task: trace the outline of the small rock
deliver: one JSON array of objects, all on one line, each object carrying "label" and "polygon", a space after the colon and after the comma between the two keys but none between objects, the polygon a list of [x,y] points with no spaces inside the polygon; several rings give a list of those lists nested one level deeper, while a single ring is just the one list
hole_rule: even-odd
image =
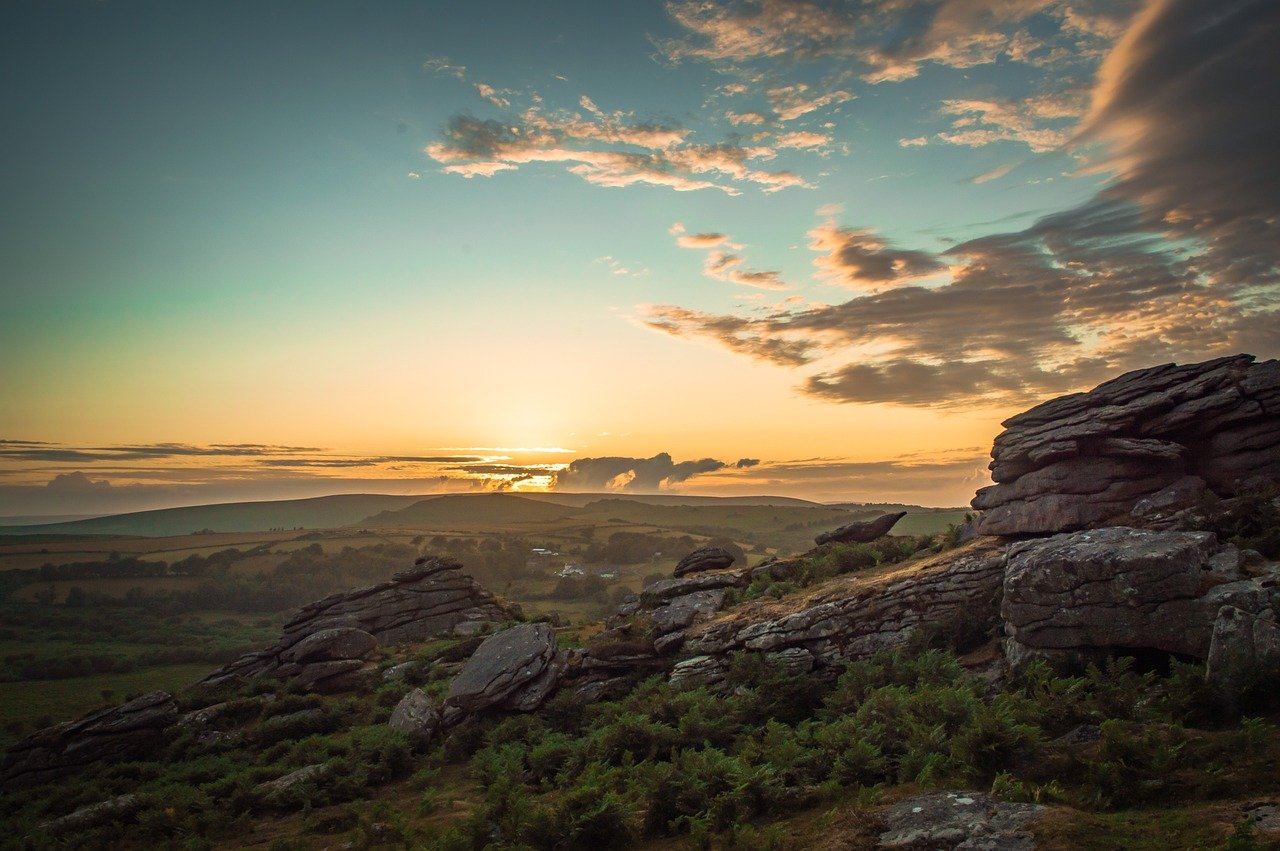
[{"label": "small rock", "polygon": [[735,555],[722,547],[703,547],[692,552],[680,560],[673,571],[673,577],[681,577],[690,573],[705,571],[721,570],[729,567],[735,562]]},{"label": "small rock", "polygon": [[293,806],[297,795],[307,786],[312,785],[319,786],[327,777],[331,770],[327,764],[311,764],[271,781],[264,782],[254,787],[254,792],[260,803],[267,807],[284,808]]},{"label": "small rock", "polygon": [[419,688],[415,688],[404,696],[395,707],[388,722],[390,728],[404,733],[421,742],[428,742],[435,737],[441,723],[441,717],[430,697]]}]

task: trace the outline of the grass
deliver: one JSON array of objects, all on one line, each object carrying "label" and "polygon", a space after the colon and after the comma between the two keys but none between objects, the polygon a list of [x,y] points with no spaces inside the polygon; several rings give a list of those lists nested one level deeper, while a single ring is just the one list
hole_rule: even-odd
[{"label": "grass", "polygon": [[[29,726],[41,719],[54,723],[72,720],[104,705],[117,703],[127,696],[157,690],[176,691],[189,686],[209,673],[213,666],[205,663],[153,667],[133,673],[113,674],[58,680],[0,683],[0,746],[6,746],[19,737],[8,731],[11,722],[21,722]],[[110,690],[113,694],[111,701],[103,701],[103,690]]]}]

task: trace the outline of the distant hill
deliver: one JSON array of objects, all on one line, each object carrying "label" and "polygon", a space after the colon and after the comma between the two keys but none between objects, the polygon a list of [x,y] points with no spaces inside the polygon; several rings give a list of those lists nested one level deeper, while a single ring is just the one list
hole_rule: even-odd
[{"label": "distant hill", "polygon": [[542,493],[520,493],[523,498],[576,507],[584,507],[602,500],[624,500],[653,505],[697,505],[795,507],[825,507],[820,503],[798,498],[778,496],[749,496],[727,497],[669,494],[649,495],[615,492],[582,493],[554,492]]},{"label": "distant hill", "polygon": [[369,494],[350,494],[306,499],[232,503],[153,510],[59,523],[5,527],[1,533],[6,536],[28,534],[118,535],[148,537],[182,535],[206,529],[218,532],[244,532],[283,528],[325,529],[351,525],[375,513],[400,508],[422,500],[423,496],[400,496]]},{"label": "distant hill", "polygon": [[453,494],[421,499],[406,507],[395,510],[385,510],[351,525],[363,527],[431,528],[446,527],[450,524],[498,524],[554,521],[573,516],[576,512],[572,506],[559,505],[504,493]]}]

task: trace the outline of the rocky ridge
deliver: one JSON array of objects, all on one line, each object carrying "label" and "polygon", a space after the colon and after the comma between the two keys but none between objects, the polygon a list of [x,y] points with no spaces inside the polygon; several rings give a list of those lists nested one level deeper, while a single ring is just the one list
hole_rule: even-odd
[{"label": "rocky ridge", "polygon": [[503,604],[462,570],[462,564],[450,558],[430,558],[394,575],[390,582],[331,595],[303,608],[285,626],[280,641],[266,649],[249,653],[205,678],[203,685],[214,685],[231,680],[268,676],[287,681],[295,688],[324,693],[350,690],[377,674],[371,661],[380,646],[451,633],[470,636],[483,626],[517,618],[519,611]]},{"label": "rocky ridge", "polygon": [[995,439],[990,466],[995,484],[979,490],[971,505],[983,513],[977,532],[995,535],[1038,535],[1168,517],[1191,507],[1206,492],[1229,497],[1251,480],[1280,482],[1280,360],[1258,362],[1249,354],[1186,365],[1168,364],[1128,373],[1088,391],[1051,400],[1004,421],[1005,430]]}]

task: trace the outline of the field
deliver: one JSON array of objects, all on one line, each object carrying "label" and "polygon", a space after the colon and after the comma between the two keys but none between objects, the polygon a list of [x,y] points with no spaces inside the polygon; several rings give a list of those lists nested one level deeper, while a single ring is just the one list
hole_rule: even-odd
[{"label": "field", "polygon": [[[639,499],[548,494],[536,500],[506,495],[442,497],[420,503],[334,502],[325,509],[331,513],[369,503],[382,509],[349,525],[334,528],[207,531],[166,536],[46,534],[34,537],[0,534],[0,738],[7,742],[46,722],[69,720],[105,702],[143,691],[187,684],[243,651],[270,643],[289,612],[332,591],[383,581],[419,554],[453,555],[491,591],[521,605],[528,617],[552,617],[566,627],[596,622],[655,575],[669,575],[682,552],[712,542],[740,547],[750,561],[807,550],[818,532],[879,513],[879,507],[817,505],[797,500],[698,500],[674,505],[670,496]],[[963,511],[916,509],[893,530],[898,534],[931,534],[963,521]],[[150,529],[231,516],[241,525],[250,521],[248,511],[218,506],[211,516],[189,508],[143,516]],[[122,528],[139,520],[97,518],[93,527]],[[583,571],[581,579],[558,575],[567,563]],[[534,546],[556,555],[530,560]]]}]

